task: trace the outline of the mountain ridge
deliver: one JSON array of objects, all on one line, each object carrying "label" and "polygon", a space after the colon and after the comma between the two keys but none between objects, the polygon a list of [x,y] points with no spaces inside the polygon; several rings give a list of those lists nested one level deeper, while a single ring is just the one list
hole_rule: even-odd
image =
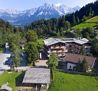
[{"label": "mountain ridge", "polygon": [[52,5],[50,4],[45,3],[45,4],[36,8],[34,8],[22,11],[12,10],[1,10],[0,8],[0,18],[11,23],[13,25],[27,25],[31,23],[32,22],[42,19],[44,19],[57,18],[63,15],[65,15],[69,13],[72,13],[80,9],[80,7],[75,8],[77,7],[72,8],[66,7],[68,6],[62,5],[62,4],[57,6],[53,4]]}]

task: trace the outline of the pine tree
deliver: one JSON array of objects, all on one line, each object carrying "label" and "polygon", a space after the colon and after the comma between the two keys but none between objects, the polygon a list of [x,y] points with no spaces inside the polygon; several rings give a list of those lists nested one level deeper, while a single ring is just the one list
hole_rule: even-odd
[{"label": "pine tree", "polygon": [[73,23],[74,25],[77,24],[75,14],[73,14]]},{"label": "pine tree", "polygon": [[77,20],[77,24],[81,23],[80,22],[79,17],[77,17],[76,20]]}]

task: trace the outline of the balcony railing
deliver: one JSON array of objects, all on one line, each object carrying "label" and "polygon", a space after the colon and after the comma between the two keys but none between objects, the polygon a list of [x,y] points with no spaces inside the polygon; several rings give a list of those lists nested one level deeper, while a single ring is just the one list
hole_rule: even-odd
[{"label": "balcony railing", "polygon": [[51,46],[51,49],[64,49],[66,47],[64,46]]}]

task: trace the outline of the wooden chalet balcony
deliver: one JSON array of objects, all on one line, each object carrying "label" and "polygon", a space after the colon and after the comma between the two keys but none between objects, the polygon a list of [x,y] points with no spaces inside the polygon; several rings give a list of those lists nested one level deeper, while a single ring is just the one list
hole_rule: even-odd
[{"label": "wooden chalet balcony", "polygon": [[57,53],[57,51],[52,51],[52,53]]},{"label": "wooden chalet balcony", "polygon": [[65,56],[65,52],[61,51],[53,51],[50,53],[46,55],[49,57],[50,57],[50,54],[53,53],[57,55],[59,56],[57,57],[64,57]]},{"label": "wooden chalet balcony", "polygon": [[49,50],[48,52],[49,54],[54,53],[64,53],[69,51],[66,49],[61,49],[57,50],[53,49],[54,50]]},{"label": "wooden chalet balcony", "polygon": [[51,49],[64,49],[66,47],[64,46],[51,46]]},{"label": "wooden chalet balcony", "polygon": [[54,46],[51,46],[51,49],[54,49]]},{"label": "wooden chalet balcony", "polygon": [[64,57],[65,55],[65,53],[61,53],[63,54],[58,54],[59,57]]},{"label": "wooden chalet balcony", "polygon": [[56,50],[50,52],[53,53],[65,53],[65,51],[61,50],[58,51]]}]

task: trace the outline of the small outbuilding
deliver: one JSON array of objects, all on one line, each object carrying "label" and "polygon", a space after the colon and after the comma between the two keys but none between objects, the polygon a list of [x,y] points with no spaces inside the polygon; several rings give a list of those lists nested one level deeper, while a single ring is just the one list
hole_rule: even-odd
[{"label": "small outbuilding", "polygon": [[44,88],[44,91],[48,91],[47,90],[49,87],[51,81],[50,78],[50,69],[44,68],[31,68],[27,70],[24,77],[23,82],[22,81],[23,86],[29,87],[33,87],[31,88],[35,91],[43,91]]}]

